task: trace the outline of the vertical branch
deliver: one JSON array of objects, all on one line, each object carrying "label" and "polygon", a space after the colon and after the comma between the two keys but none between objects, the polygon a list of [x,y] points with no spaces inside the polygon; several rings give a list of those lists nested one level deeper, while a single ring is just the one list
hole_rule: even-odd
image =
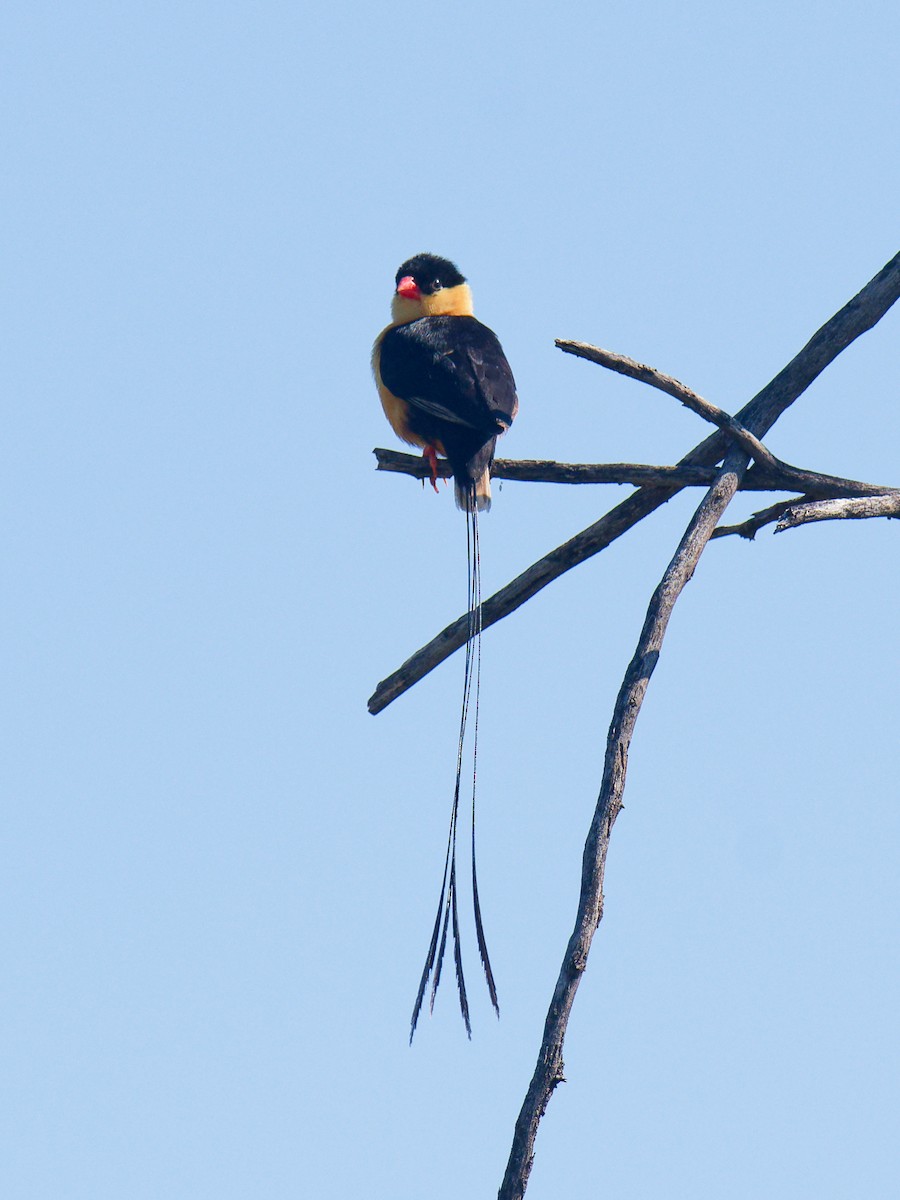
[{"label": "vertical branch", "polygon": [[621,807],[626,775],[628,752],[636,720],[651,676],[655,668],[673,607],[693,571],[721,516],[736,491],[749,460],[740,449],[730,451],[718,477],[694,515],[665,574],[653,594],[638,644],[618,694],[608,735],[602,786],[584,850],[581,891],[575,928],[569,941],[545,1024],[543,1040],[537,1065],[518,1119],[504,1181],[499,1192],[499,1200],[522,1200],[531,1168],[536,1131],[555,1087],[563,1080],[562,1047],[571,1008],[603,910],[603,881],[610,834]]}]

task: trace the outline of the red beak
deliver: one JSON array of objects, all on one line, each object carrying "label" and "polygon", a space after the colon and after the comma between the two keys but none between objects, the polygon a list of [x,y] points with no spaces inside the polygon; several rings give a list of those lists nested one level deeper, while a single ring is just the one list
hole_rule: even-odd
[{"label": "red beak", "polygon": [[396,289],[396,294],[411,300],[418,300],[422,297],[419,288],[412,276],[405,276],[398,283]]}]

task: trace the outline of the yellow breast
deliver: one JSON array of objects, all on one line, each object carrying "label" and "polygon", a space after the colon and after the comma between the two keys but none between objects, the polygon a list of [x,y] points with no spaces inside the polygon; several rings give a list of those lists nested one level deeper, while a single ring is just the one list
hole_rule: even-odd
[{"label": "yellow breast", "polygon": [[[376,385],[385,415],[395,433],[400,439],[408,444],[423,448],[430,443],[411,430],[408,423],[409,408],[406,402],[392,393],[384,384],[380,371],[380,356],[382,339],[392,326],[388,327],[380,333],[373,346],[372,359],[372,367]],[[443,446],[439,443],[431,443],[439,454],[445,454]]]}]

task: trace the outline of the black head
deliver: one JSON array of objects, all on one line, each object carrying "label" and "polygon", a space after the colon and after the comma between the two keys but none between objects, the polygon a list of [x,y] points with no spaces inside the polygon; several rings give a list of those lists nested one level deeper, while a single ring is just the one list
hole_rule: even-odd
[{"label": "black head", "polygon": [[403,263],[396,273],[395,284],[399,284],[401,279],[411,276],[422,294],[431,295],[443,288],[454,287],[466,282],[465,278],[453,263],[441,257],[426,253],[417,255]]}]

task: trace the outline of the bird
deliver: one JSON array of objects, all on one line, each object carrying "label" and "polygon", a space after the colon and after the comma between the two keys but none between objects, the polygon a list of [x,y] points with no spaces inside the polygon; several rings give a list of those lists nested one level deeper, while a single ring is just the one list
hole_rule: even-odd
[{"label": "bird", "polygon": [[469,1039],[472,1031],[463,967],[458,914],[456,848],[466,733],[470,714],[473,719],[471,837],[472,892],[476,937],[491,1003],[499,1018],[499,1004],[481,916],[475,857],[475,794],[481,659],[481,583],[478,514],[491,508],[490,476],[497,438],[509,429],[519,408],[514,376],[496,334],[474,317],[470,286],[453,261],[425,252],[406,260],[396,272],[390,325],[380,333],[373,346],[372,365],[381,404],[392,429],[403,442],[420,447],[429,463],[432,485],[437,492],[437,455],[446,457],[453,474],[456,505],[467,515],[468,620],[463,692],[450,823],[438,909],[411,1019],[411,1044],[430,979],[430,1007],[433,1011],[448,935],[452,929],[456,977],[462,1016]]},{"label": "bird", "polygon": [[422,448],[431,465],[432,483],[436,481],[436,454],[446,456],[453,472],[457,506],[466,511],[486,511],[491,505],[490,471],[497,437],[510,428],[518,406],[514,377],[496,334],[474,317],[471,290],[464,276],[451,261],[431,254],[419,254],[403,263],[396,274],[391,323],[379,336],[373,349],[373,369],[382,405],[390,425],[401,440]]}]

